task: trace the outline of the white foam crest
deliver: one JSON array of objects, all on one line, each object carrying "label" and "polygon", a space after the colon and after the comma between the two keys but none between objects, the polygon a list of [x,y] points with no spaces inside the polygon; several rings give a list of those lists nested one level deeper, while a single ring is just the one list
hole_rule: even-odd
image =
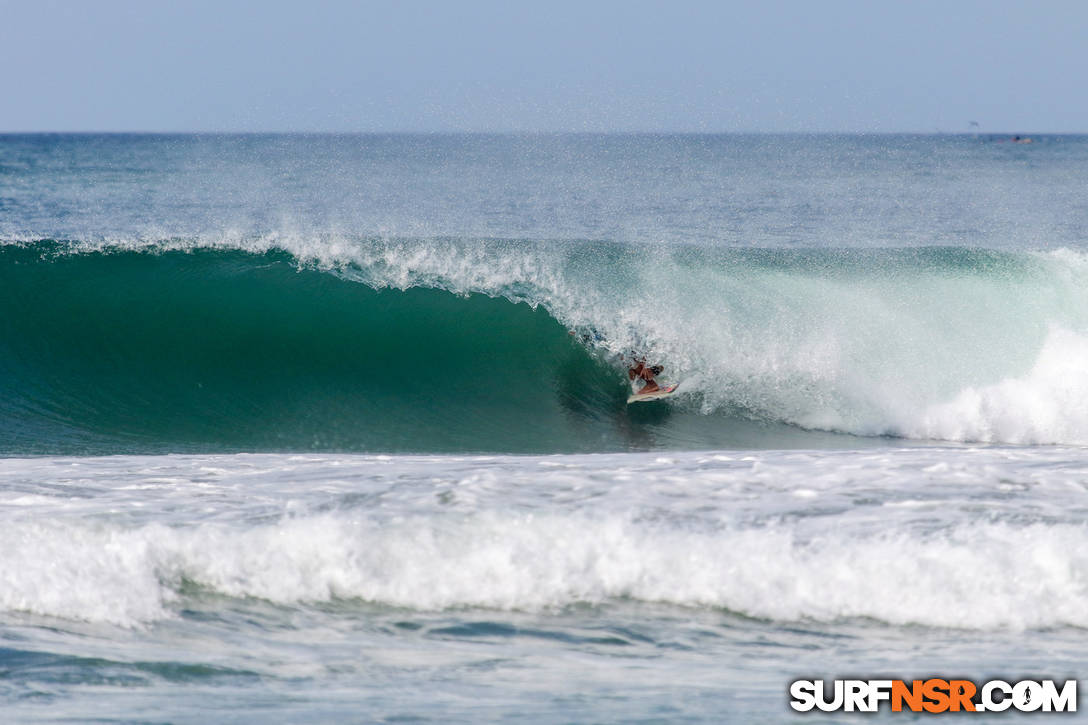
[{"label": "white foam crest", "polygon": [[126,531],[19,524],[4,534],[7,545],[18,544],[0,565],[0,601],[5,609],[131,625],[168,616],[167,604],[182,581],[191,581],[222,594],[292,604],[347,598],[421,610],[473,607],[540,611],[577,603],[603,603],[620,598],[695,607],[720,607],[755,617],[792,621],[870,618],[888,623],[975,629],[1088,626],[1088,530],[1072,525],[965,524],[930,534],[902,531],[863,535],[838,529],[807,538],[783,523],[761,528],[683,530],[621,516],[482,514],[413,516],[381,521],[340,513],[293,519],[242,530],[209,524],[188,528],[143,527]]},{"label": "white foam crest", "polygon": [[1088,445],[1088,337],[1061,329],[1054,329],[1048,336],[1032,369],[1024,376],[1006,379],[993,385],[965,389],[951,401],[928,408],[919,424],[906,428],[908,435],[950,440],[1028,444],[1053,444],[1058,443]]},{"label": "white foam crest", "polygon": [[175,596],[173,589],[162,586],[156,568],[155,541],[164,528],[156,525],[130,530],[103,525],[75,525],[58,523],[12,522],[0,530],[0,608],[9,611],[24,611],[42,615],[131,626],[169,616],[167,605]]},{"label": "white foam crest", "polygon": [[[646,267],[639,285],[644,297],[639,323],[653,354],[682,376],[691,376],[684,388],[700,392],[704,411],[738,408],[752,415],[812,428],[866,435],[896,434],[913,437],[1004,442],[1084,443],[1088,429],[1088,408],[1062,404],[1062,398],[1079,402],[1085,393],[1076,374],[1066,383],[1057,382],[1078,366],[1058,362],[1064,352],[1081,361],[1081,350],[1050,340],[1056,327],[1088,335],[1088,258],[1081,252],[1063,250],[1002,259],[996,269],[958,268],[954,262],[919,268],[892,256],[846,274],[829,273],[821,267],[780,269],[772,265],[728,270],[694,268],[681,270],[664,262]],[[1019,379],[1034,368],[1017,396],[1010,390],[990,391],[1000,380]],[[980,409],[973,422],[952,423],[973,406]],[[946,408],[940,407],[960,396],[964,399]]]},{"label": "white foam crest", "polygon": [[65,244],[63,249],[75,254],[122,251],[143,252],[191,252],[199,250],[241,251],[259,255],[279,251],[289,253],[298,263],[332,271],[375,288],[407,289],[413,287],[432,287],[460,294],[477,293],[504,297],[533,305],[547,304],[554,314],[567,312],[566,317],[578,317],[573,324],[592,324],[592,316],[569,314],[575,309],[585,309],[587,299],[597,300],[600,292],[590,284],[574,285],[564,272],[565,251],[561,245],[484,239],[416,239],[360,238],[334,232],[305,233],[282,229],[259,235],[246,234],[240,230],[224,230],[213,237],[173,238],[149,236],[83,240]]}]

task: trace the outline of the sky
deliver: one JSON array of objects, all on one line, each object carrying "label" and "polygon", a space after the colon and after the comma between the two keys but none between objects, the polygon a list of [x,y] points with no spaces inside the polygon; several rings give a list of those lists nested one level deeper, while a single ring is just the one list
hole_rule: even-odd
[{"label": "sky", "polygon": [[0,98],[0,131],[391,132],[1088,132],[1088,3],[1078,1],[843,0],[712,2],[452,0],[448,2],[313,0],[302,1],[0,0],[0,65],[5,71]]}]

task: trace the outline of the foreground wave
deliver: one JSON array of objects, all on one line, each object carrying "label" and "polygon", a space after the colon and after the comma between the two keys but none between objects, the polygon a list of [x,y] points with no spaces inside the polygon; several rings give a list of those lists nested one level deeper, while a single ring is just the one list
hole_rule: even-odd
[{"label": "foreground wave", "polygon": [[[1088,260],[1075,252],[1011,253],[948,248],[912,250],[760,250],[652,249],[609,244],[446,240],[380,240],[324,238],[107,242],[21,241],[0,245],[0,370],[0,454],[269,450],[571,452],[670,447],[773,447],[834,445],[834,439],[810,431],[867,436],[1020,443],[1088,443]],[[627,409],[623,359],[634,352],[660,360],[688,394],[669,404]]]},{"label": "foreground wave", "polygon": [[[935,535],[888,533],[868,536],[826,534],[814,542],[799,541],[789,526],[705,533],[670,530],[622,517],[491,513],[454,519],[414,516],[392,523],[332,514],[284,521],[241,531],[211,524],[185,531],[155,524],[129,530],[111,526],[23,522],[6,529],[0,539],[11,560],[36,567],[34,577],[4,570],[9,585],[0,594],[0,610],[21,610],[52,616],[131,625],[171,616],[171,604],[194,586],[232,597],[254,597],[285,605],[351,599],[422,610],[473,607],[507,610],[535,610],[623,599],[725,609],[755,617],[789,621],[866,617],[888,623],[973,628],[1071,626],[1088,627],[1088,596],[1075,575],[1088,567],[1088,535],[1083,526],[970,524]],[[1008,572],[1034,571],[1041,560],[1049,561],[1029,587]],[[889,562],[895,562],[896,580],[888,581]]]},{"label": "foreground wave", "polygon": [[422,611],[476,608],[500,611],[548,611],[631,602],[730,611],[747,617],[788,622],[864,619],[890,624],[982,630],[1088,627],[1088,543],[1083,496],[1088,461],[1083,450],[917,447],[857,451],[636,454],[543,457],[295,455],[177,456],[9,459],[1,461],[0,536],[0,610],[133,627],[181,616],[200,599],[264,600],[286,608],[364,605]]}]

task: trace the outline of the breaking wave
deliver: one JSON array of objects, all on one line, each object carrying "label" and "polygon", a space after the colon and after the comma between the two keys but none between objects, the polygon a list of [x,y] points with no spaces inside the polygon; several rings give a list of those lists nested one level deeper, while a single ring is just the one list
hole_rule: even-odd
[{"label": "breaking wave", "polygon": [[[661,248],[591,242],[538,242],[521,240],[289,238],[99,241],[9,240],[0,247],[0,453],[82,453],[241,450],[478,451],[536,452],[745,445],[823,444],[805,432],[1014,443],[1088,443],[1088,259],[1076,252],[1002,252],[953,248],[861,250]],[[661,362],[686,393],[667,403],[627,408],[623,363],[634,353]]]}]

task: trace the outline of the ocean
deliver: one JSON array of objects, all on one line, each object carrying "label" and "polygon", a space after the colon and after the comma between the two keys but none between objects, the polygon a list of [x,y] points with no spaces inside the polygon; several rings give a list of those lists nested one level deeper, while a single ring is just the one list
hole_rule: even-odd
[{"label": "ocean", "polygon": [[[0,702],[8,722],[820,723],[875,716],[793,711],[788,688],[797,679],[1061,680],[1083,678],[1088,631],[1088,441],[1088,137],[981,135],[223,135],[0,135]],[[636,358],[661,364],[677,395],[628,406],[627,366]],[[884,707],[877,722],[922,719]],[[973,722],[1018,720],[1003,713],[966,715]]]}]

